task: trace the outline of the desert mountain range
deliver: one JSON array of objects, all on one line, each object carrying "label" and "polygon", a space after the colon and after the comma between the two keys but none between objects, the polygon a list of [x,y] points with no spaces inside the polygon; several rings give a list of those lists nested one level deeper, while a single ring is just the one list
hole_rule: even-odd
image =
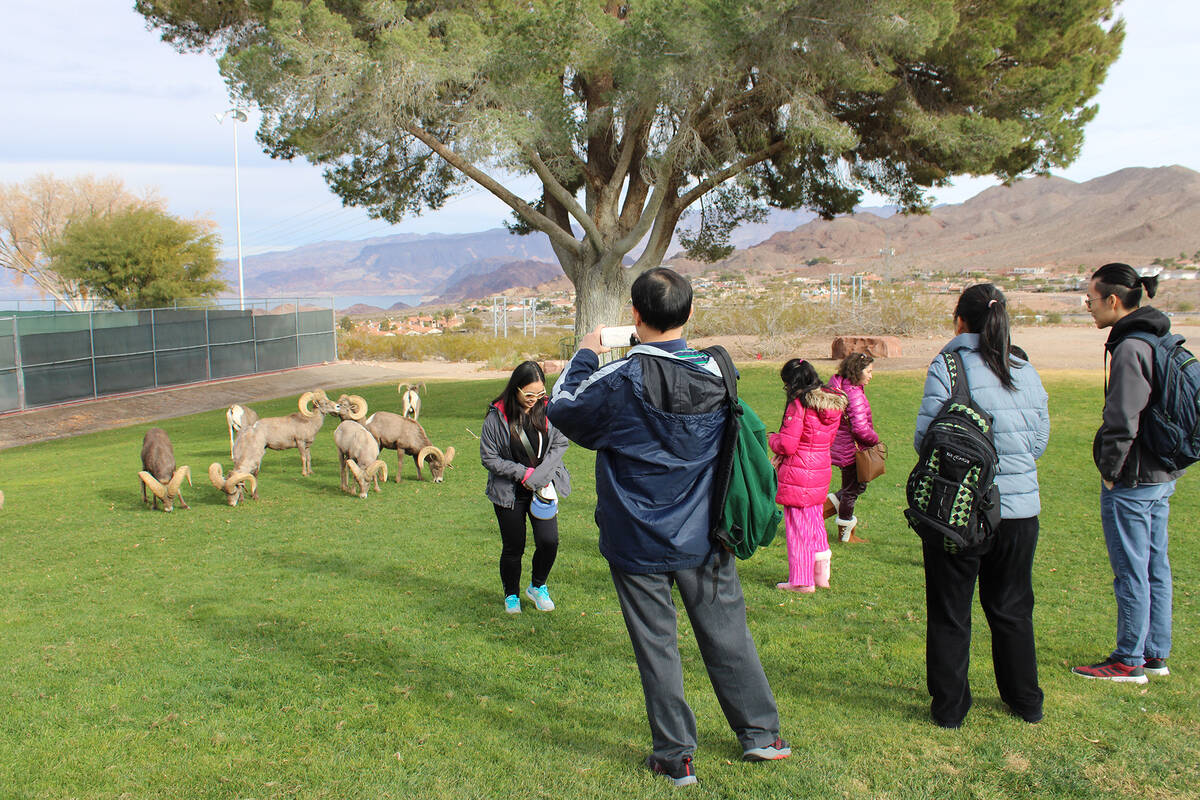
[{"label": "desert mountain range", "polygon": [[[1200,173],[1180,166],[1153,168],[1128,168],[1081,184],[1059,177],[1029,178],[1010,186],[990,188],[961,204],[937,206],[927,215],[897,215],[892,208],[870,208],[826,222],[807,212],[773,211],[765,222],[740,228],[731,238],[739,249],[717,266],[722,269],[757,268],[800,268],[808,261],[822,259],[810,270],[882,271],[903,274],[916,270],[968,271],[1010,267],[1093,265],[1115,259],[1137,264],[1200,249]],[[516,287],[531,287],[564,278],[544,235],[515,236],[499,228],[470,234],[406,234],[355,241],[328,242],[245,258],[246,292],[252,296],[359,295],[419,294],[431,302],[481,298]],[[713,267],[676,257],[667,261],[690,272]]]},{"label": "desert mountain range", "polygon": [[[782,268],[823,257],[850,270],[892,271],[895,275],[930,269],[949,271],[986,270],[1013,267],[1099,265],[1108,261],[1125,261],[1136,265],[1200,249],[1200,173],[1180,166],[1153,168],[1129,168],[1079,184],[1057,176],[1024,179],[1011,186],[990,188],[961,204],[935,207],[928,215],[896,215],[886,218],[861,213],[828,221],[814,221],[790,231],[777,233],[762,243],[733,254],[725,263],[736,267]],[[882,251],[890,250],[885,264]]]}]

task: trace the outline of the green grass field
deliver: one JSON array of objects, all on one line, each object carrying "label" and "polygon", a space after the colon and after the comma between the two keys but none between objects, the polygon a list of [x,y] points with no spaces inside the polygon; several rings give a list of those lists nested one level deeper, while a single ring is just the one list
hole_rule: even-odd
[{"label": "green grass field", "polygon": [[[314,477],[302,478],[296,451],[267,452],[256,501],[229,508],[204,474],[213,460],[230,467],[223,410],[166,421],[179,463],[191,465],[197,484],[184,495],[193,508],[168,515],[143,509],[137,480],[143,425],[0,452],[0,590],[0,798],[475,798],[666,797],[676,790],[641,767],[650,744],[638,676],[606,567],[596,548],[592,454],[574,447],[567,453],[576,491],[562,503],[560,555],[550,580],[558,611],[504,615],[498,573],[499,538],[473,436],[500,382],[431,383],[422,421],[437,445],[459,449],[445,484],[418,483],[409,459],[401,481],[364,500],[340,492],[331,420],[313,446]],[[684,617],[681,626],[687,688],[700,725],[695,796],[766,798],[1174,798],[1200,796],[1200,543],[1200,508],[1190,475],[1181,480],[1172,507],[1175,641],[1171,676],[1139,686],[1079,679],[1067,667],[1107,656],[1116,634],[1111,578],[1098,518],[1098,480],[1089,455],[1101,394],[1100,379],[1046,376],[1054,422],[1050,449],[1041,463],[1042,534],[1035,564],[1036,622],[1047,718],[1032,726],[1004,713],[992,679],[989,635],[977,608],[971,679],[976,703],[961,731],[943,731],[928,722],[924,672],[924,599],[919,544],[900,516],[921,375],[881,372],[869,389],[879,430],[893,449],[888,471],[859,501],[868,545],[834,545],[833,589],[810,596],[784,595],[773,587],[787,572],[782,539],[740,566],[752,627],[795,755],[782,763],[747,765],[717,706]],[[746,368],[741,392],[773,429],[783,404],[777,376],[768,368]],[[358,389],[377,411],[398,404],[391,385]],[[257,408],[268,415],[295,409],[291,396]]]}]

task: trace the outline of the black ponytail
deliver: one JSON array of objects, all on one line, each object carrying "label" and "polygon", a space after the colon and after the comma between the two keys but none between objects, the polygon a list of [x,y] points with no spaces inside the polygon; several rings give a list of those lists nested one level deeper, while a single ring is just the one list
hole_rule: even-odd
[{"label": "black ponytail", "polygon": [[802,405],[807,406],[805,398],[808,393],[822,385],[819,375],[813,365],[801,358],[794,358],[784,364],[780,373],[789,402],[799,398]]},{"label": "black ponytail", "polygon": [[972,285],[961,293],[953,315],[963,320],[969,332],[979,334],[979,353],[984,362],[1007,390],[1015,390],[1015,383],[1011,374],[1010,347],[1010,323],[1005,295],[991,283]]},{"label": "black ponytail", "polygon": [[1093,273],[1092,279],[1096,281],[1096,289],[1102,300],[1115,294],[1126,309],[1133,310],[1140,305],[1143,287],[1148,298],[1153,298],[1157,292],[1158,276],[1140,276],[1130,265],[1115,262],[1104,265]]}]

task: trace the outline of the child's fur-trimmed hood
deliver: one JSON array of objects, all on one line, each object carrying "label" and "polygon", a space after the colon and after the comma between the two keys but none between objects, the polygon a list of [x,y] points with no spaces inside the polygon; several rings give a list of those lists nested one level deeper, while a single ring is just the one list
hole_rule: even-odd
[{"label": "child's fur-trimmed hood", "polygon": [[840,412],[844,411],[848,402],[846,396],[840,392],[826,387],[820,387],[807,392],[801,400],[803,406],[817,410],[830,410]]}]

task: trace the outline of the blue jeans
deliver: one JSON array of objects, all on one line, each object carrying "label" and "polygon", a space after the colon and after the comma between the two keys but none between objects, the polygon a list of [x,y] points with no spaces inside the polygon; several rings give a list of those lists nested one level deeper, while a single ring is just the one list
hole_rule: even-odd
[{"label": "blue jeans", "polygon": [[1163,483],[1142,484],[1134,488],[1117,485],[1112,489],[1101,488],[1101,521],[1114,578],[1113,584],[1117,607],[1117,645],[1111,656],[1129,666],[1141,666],[1146,658],[1167,658],[1171,647],[1172,578],[1168,557],[1168,533],[1169,499],[1174,492],[1175,480]]}]

